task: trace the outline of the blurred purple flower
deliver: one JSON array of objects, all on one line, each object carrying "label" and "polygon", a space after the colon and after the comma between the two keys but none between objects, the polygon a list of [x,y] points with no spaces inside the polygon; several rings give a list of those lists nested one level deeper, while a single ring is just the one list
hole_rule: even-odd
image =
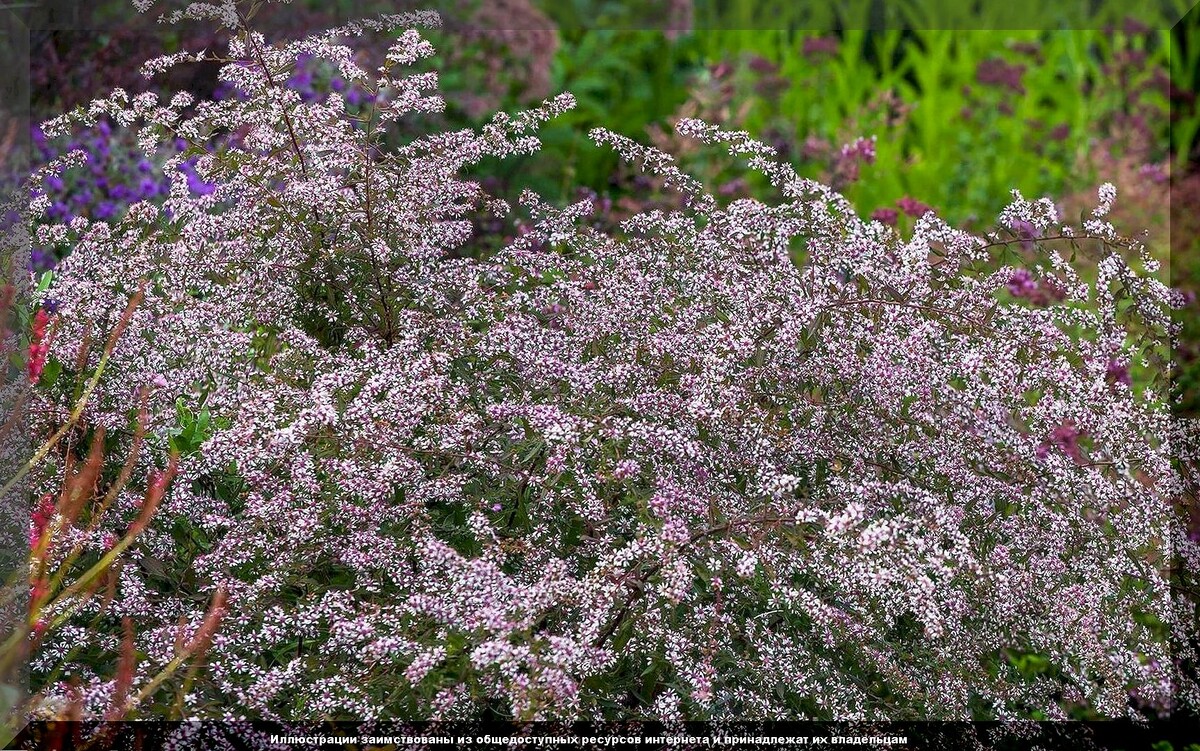
[{"label": "blurred purple flower", "polygon": [[1139,171],[1139,175],[1155,184],[1163,184],[1169,181],[1169,175],[1159,164],[1144,164]]},{"label": "blurred purple flower", "polygon": [[146,177],[139,182],[137,196],[143,199],[152,197],[158,193],[158,185],[152,178]]},{"label": "blurred purple flower", "polygon": [[976,71],[976,79],[979,84],[984,85],[998,86],[1022,95],[1026,92],[1021,80],[1025,69],[1025,65],[1012,65],[999,58],[990,58],[982,61],[978,64]]},{"label": "blurred purple flower", "polygon": [[1010,278],[1007,284],[1007,288],[1010,293],[1017,297],[1024,297],[1032,294],[1038,290],[1038,284],[1029,270],[1021,268],[1015,271]]},{"label": "blurred purple flower", "polygon": [[897,222],[899,214],[895,209],[885,208],[877,208],[871,215],[872,219],[877,220],[885,224],[894,226]]},{"label": "blurred purple flower", "polygon": [[55,201],[47,210],[47,214],[50,218],[58,220],[64,220],[69,214],[69,208],[63,201]]},{"label": "blurred purple flower", "polygon": [[216,189],[216,185],[203,180],[193,171],[186,172],[189,190],[198,195],[204,196],[212,194]]},{"label": "blurred purple flower", "polygon": [[723,196],[731,196],[743,192],[747,186],[746,180],[740,176],[722,184],[718,188],[718,193]]},{"label": "blurred purple flower", "polygon": [[932,210],[930,206],[908,196],[900,198],[896,203],[897,207],[907,215],[917,218]]},{"label": "blurred purple flower", "polygon": [[823,139],[814,135],[809,135],[805,140],[802,146],[801,155],[804,159],[810,160],[824,158],[828,153],[830,149],[830,144]]},{"label": "blurred purple flower", "polygon": [[1011,230],[1021,241],[1023,249],[1027,250],[1033,250],[1035,246],[1032,241],[1041,236],[1036,227],[1028,221],[1023,219],[1016,219],[1010,222],[1009,226]]},{"label": "blurred purple flower", "polygon": [[1075,426],[1069,423],[1065,423],[1052,431],[1048,439],[1050,445],[1058,448],[1077,462],[1082,462],[1082,453],[1078,442],[1082,434]]},{"label": "blurred purple flower", "polygon": [[1120,383],[1126,386],[1131,386],[1131,376],[1128,366],[1115,359],[1113,359],[1108,362],[1106,370],[1106,379],[1111,383]]},{"label": "blurred purple flower", "polygon": [[811,60],[824,56],[832,56],[838,53],[839,45],[838,39],[833,37],[825,37],[815,36],[805,38],[802,47],[802,54]]},{"label": "blurred purple flower", "polygon": [[760,55],[755,55],[750,58],[748,65],[751,70],[760,74],[770,74],[778,71],[778,66]]},{"label": "blurred purple flower", "polygon": [[865,162],[868,164],[874,164],[876,157],[876,139],[873,135],[871,138],[857,138],[852,142],[842,146],[841,153],[843,157],[857,159]]},{"label": "blurred purple flower", "polygon": [[33,273],[38,274],[55,268],[57,264],[57,259],[53,252],[41,247],[34,247],[31,249],[30,262],[30,268]]}]

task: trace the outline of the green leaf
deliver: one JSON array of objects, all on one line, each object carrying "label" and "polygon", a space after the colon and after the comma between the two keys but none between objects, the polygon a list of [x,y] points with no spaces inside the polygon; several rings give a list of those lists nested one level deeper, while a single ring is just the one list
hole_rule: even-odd
[{"label": "green leaf", "polygon": [[50,286],[54,276],[53,271],[48,270],[43,272],[39,280],[36,292],[39,294],[44,293]]},{"label": "green leaf", "polygon": [[49,359],[44,365],[39,382],[39,386],[48,387],[56,381],[63,369],[62,363],[56,359]]}]

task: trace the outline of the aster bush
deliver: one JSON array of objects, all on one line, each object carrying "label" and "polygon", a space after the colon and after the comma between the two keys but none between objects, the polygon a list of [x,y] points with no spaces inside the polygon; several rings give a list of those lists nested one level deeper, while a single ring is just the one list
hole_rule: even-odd
[{"label": "aster bush", "polygon": [[[233,32],[227,52],[174,55],[147,63],[148,74],[196,59],[218,60],[231,95],[215,101],[116,92],[43,126],[51,136],[107,118],[136,132],[144,153],[181,138],[187,148],[166,162],[169,196],[132,204],[120,218],[47,222],[45,194],[20,209],[39,246],[70,246],[42,300],[59,311],[45,366],[69,375],[97,366],[68,347],[93,323],[117,321],[135,290],[144,295],[107,360],[84,416],[121,448],[133,416],[144,410],[144,442],[179,456],[157,513],[131,546],[106,615],[79,601],[70,638],[48,634],[31,659],[35,685],[66,661],[83,680],[84,712],[103,715],[115,686],[88,665],[113,660],[122,617],[136,625],[136,653],[147,675],[176,659],[179,623],[202,624],[218,591],[225,611],[201,669],[131,716],[239,717],[984,719],[1144,716],[1196,701],[1188,579],[1200,552],[1178,519],[1183,482],[1165,390],[1175,294],[1154,277],[1155,261],[1104,219],[1116,196],[1108,185],[1081,227],[1065,223],[1050,200],[1013,196],[991,233],[978,237],[922,212],[910,234],[859,216],[838,192],[800,175],[748,135],[681,119],[678,133],[741,158],[777,191],[772,202],[712,195],[662,152],[601,129],[591,135],[680,195],[679,207],[642,212],[611,228],[588,221],[592,198],[558,209],[526,193],[527,232],[484,258],[459,257],[478,209],[508,210],[460,173],[484,159],[536,151],[535,127],[572,106],[568,94],[470,131],[437,132],[385,149],[386,130],[401,117],[440,109],[435,73],[404,75],[405,67],[434,53],[416,28],[437,21],[427,14],[384,17],[273,45],[249,25],[260,3],[194,3],[181,15],[212,18]],[[299,59],[322,59],[370,97],[358,115],[339,92],[313,99],[285,86]],[[380,69],[365,70],[342,39],[380,28],[397,30]],[[67,378],[42,383],[33,419],[52,420],[73,402]],[[1040,255],[1016,283],[1004,253],[1026,243]],[[176,166],[187,158],[211,191],[195,192]],[[85,158],[74,153],[33,175],[33,185]],[[1097,280],[1082,280],[1072,262],[1090,255]],[[136,498],[121,492],[113,509],[135,517]],[[1024,289],[1056,290],[1034,305]]]}]

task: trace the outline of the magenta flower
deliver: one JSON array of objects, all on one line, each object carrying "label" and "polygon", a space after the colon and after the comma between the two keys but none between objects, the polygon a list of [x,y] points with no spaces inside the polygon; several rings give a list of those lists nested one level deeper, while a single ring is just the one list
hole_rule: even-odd
[{"label": "magenta flower", "polygon": [[1106,369],[1106,379],[1111,383],[1120,383],[1126,386],[1131,386],[1131,375],[1128,365],[1121,363],[1118,359],[1113,359],[1108,362]]},{"label": "magenta flower", "polygon": [[1074,460],[1078,463],[1083,463],[1082,451],[1078,440],[1083,436],[1082,432],[1072,424],[1068,422],[1061,425],[1052,430],[1048,437],[1038,447],[1036,451],[1037,456],[1044,459],[1049,453],[1051,449],[1056,448]]},{"label": "magenta flower", "polygon": [[1028,251],[1033,250],[1035,246],[1033,241],[1041,236],[1036,227],[1030,222],[1024,219],[1015,219],[1010,222],[1009,227],[1020,240],[1023,248]]},{"label": "magenta flower", "polygon": [[1169,181],[1169,175],[1160,164],[1145,164],[1139,170],[1139,175],[1155,184],[1163,184]]},{"label": "magenta flower", "polygon": [[1026,68],[1022,65],[1009,64],[998,58],[990,58],[979,63],[976,72],[976,79],[979,84],[1002,87],[1022,96],[1026,92],[1021,80]]},{"label": "magenta flower", "polygon": [[802,45],[802,54],[807,58],[814,60],[824,56],[832,56],[837,54],[839,47],[839,42],[837,38],[833,37],[814,36],[805,38]]},{"label": "magenta flower", "polygon": [[884,207],[876,209],[871,215],[871,218],[880,221],[885,224],[890,225],[895,225],[898,219],[899,213],[894,209]]},{"label": "magenta flower", "polygon": [[876,157],[876,137],[872,136],[871,138],[857,138],[852,142],[843,146],[841,152],[842,156],[861,160],[869,164],[874,164]]},{"label": "magenta flower", "polygon": [[909,196],[905,196],[898,200],[896,203],[900,210],[910,217],[918,218],[932,210],[930,206]]},{"label": "magenta flower", "polygon": [[1011,294],[1017,297],[1026,297],[1034,293],[1038,289],[1038,285],[1031,272],[1023,268],[1015,271],[1010,278],[1007,284],[1007,288]]}]

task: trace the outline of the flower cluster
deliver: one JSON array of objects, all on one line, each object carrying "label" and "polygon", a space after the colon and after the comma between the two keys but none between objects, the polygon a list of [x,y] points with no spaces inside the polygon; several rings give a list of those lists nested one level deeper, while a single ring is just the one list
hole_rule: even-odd
[{"label": "flower cluster", "polygon": [[872,213],[871,218],[893,227],[897,222],[901,212],[910,217],[919,218],[933,210],[930,206],[909,196],[904,196],[896,201],[896,209],[885,207],[878,208]]},{"label": "flower cluster", "polygon": [[1045,306],[1063,300],[1065,296],[1064,292],[1052,284],[1042,285],[1028,269],[1020,268],[1013,272],[1006,285],[1007,290],[1015,297],[1025,299],[1037,306]]},{"label": "flower cluster", "polygon": [[[156,173],[155,156],[147,157],[131,149],[132,145],[117,132],[107,120],[100,120],[95,125],[63,143],[54,143],[38,126],[32,128],[32,140],[36,150],[35,164],[46,164],[67,153],[78,151],[85,156],[85,168],[62,174],[48,174],[41,187],[51,202],[46,212],[47,219],[67,225],[78,215],[103,222],[118,217],[130,203],[166,196],[170,181]],[[34,255],[34,267],[37,272],[54,266],[57,258],[52,251],[40,247]]]},{"label": "flower cluster", "polygon": [[[147,440],[170,445],[182,454],[157,514],[137,539],[138,565],[124,566],[110,607],[135,623],[147,671],[170,664],[181,631],[204,632],[206,594],[221,593],[223,622],[179,707],[199,718],[477,718],[494,706],[516,718],[998,718],[1132,715],[1196,693],[1184,672],[1169,571],[1171,549],[1198,559],[1197,544],[1178,533],[1172,500],[1183,486],[1170,454],[1172,424],[1157,388],[1113,388],[1110,362],[1148,361],[1171,337],[1172,293],[1137,267],[1136,244],[1061,224],[1048,202],[1013,201],[1003,220],[1027,222],[1072,305],[1030,307],[1001,294],[1014,270],[991,263],[1005,240],[954,230],[926,206],[900,205],[916,219],[910,238],[858,216],[840,193],[798,174],[761,142],[685,118],[678,134],[744,159],[778,191],[778,201],[718,200],[663,152],[600,129],[593,136],[679,194],[679,208],[641,212],[612,229],[593,226],[594,196],[559,209],[526,192],[527,230],[487,259],[457,257],[478,206],[507,210],[459,173],[482,159],[534,152],[536,126],[573,105],[565,94],[523,114],[498,114],[479,131],[438,132],[386,150],[381,127],[355,127],[341,91],[313,99],[285,86],[302,54],[334,64],[345,81],[374,95],[365,106],[376,124],[442,108],[430,75],[401,76],[402,67],[433,53],[415,29],[436,19],[400,15],[271,46],[224,3],[201,10],[236,28],[220,77],[245,95],[196,104],[119,92],[46,126],[53,133],[104,115],[133,128],[146,148],[181,137],[199,151],[193,174],[214,189],[190,191],[180,155],[168,159],[169,196],[132,205],[123,217],[36,226],[36,242],[71,244],[50,289],[60,317],[49,357],[68,368],[89,325],[118,316],[131,288],[146,290],[99,382],[85,418],[118,436],[145,399]],[[111,653],[113,635],[81,629],[47,637],[34,664],[35,682],[73,646]],[[403,28],[376,71],[360,67],[341,40],[368,26]],[[1066,234],[1110,248],[1091,286],[1045,237]],[[40,392],[40,415],[59,415],[71,394],[49,387]],[[1040,654],[1051,668],[1032,677],[1016,667],[1011,654]],[[95,676],[86,709],[101,714],[113,688]],[[43,196],[22,209],[32,227],[47,210]],[[93,602],[76,603],[80,623],[96,615]],[[244,137],[208,148],[225,131]]]}]

